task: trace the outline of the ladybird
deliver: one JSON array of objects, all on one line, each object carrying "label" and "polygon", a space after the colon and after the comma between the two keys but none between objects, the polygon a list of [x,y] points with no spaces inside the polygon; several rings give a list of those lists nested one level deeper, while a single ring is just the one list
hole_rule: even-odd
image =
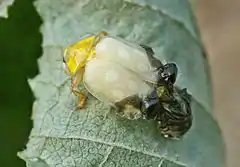
[{"label": "ladybird", "polygon": [[71,78],[71,87],[74,94],[82,98],[77,106],[77,110],[83,108],[87,96],[76,88],[81,82],[87,90],[100,101],[110,104],[116,110],[118,114],[129,119],[134,119],[143,118],[157,121],[161,133],[164,137],[171,138],[179,138],[188,131],[191,126],[192,118],[189,99],[187,97],[186,89],[179,91],[174,85],[177,75],[177,66],[173,63],[162,64],[162,62],[155,58],[153,49],[147,46],[130,42],[115,36],[111,36],[106,32],[101,32],[96,35],[93,34],[85,36],[76,43],[69,46],[65,49],[63,60],[63,64],[65,71]]},{"label": "ladybird", "polygon": [[[72,85],[72,91],[76,96],[80,96],[81,99],[77,107],[79,109],[83,108],[86,97],[84,94],[77,89],[78,85],[82,82],[87,90],[94,96],[101,101],[117,106],[121,108],[123,101],[127,101],[127,105],[124,107],[130,108],[134,108],[134,102],[132,97],[143,97],[151,91],[152,87],[149,83],[155,84],[159,75],[155,72],[157,68],[153,63],[156,63],[154,57],[148,53],[143,47],[117,37],[113,37],[105,32],[101,32],[96,35],[89,35],[84,37],[78,42],[72,45],[68,46],[65,50],[63,58],[63,65],[66,72],[71,77]],[[161,64],[159,60],[159,64]]]}]

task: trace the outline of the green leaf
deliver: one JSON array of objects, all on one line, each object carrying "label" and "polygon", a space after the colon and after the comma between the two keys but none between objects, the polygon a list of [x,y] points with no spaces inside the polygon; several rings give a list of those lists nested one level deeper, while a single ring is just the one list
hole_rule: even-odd
[{"label": "green leaf", "polygon": [[7,18],[8,17],[7,10],[9,6],[13,4],[14,0],[0,0],[0,17],[1,17]]},{"label": "green leaf", "polygon": [[[147,1],[139,0],[126,1],[118,0],[42,0],[36,2],[36,7],[43,19],[44,23],[41,29],[43,36],[43,55],[39,60],[40,74],[33,79],[29,83],[36,97],[34,104],[32,117],[34,125],[26,149],[18,154],[26,163],[30,167],[66,166],[81,167],[95,166],[104,167],[114,166],[133,167],[137,166],[142,167],[224,167],[224,148],[220,130],[211,115],[211,91],[206,66],[206,61],[199,38],[196,32],[188,1],[181,0],[151,0]],[[146,120],[137,120],[131,121],[117,116],[109,107],[90,95],[84,109],[80,111],[74,111],[77,101],[76,97],[71,93],[70,82],[61,67],[63,50],[65,46],[77,41],[83,34],[96,32],[105,30],[111,34],[120,36],[134,42],[149,45],[155,49],[157,58],[176,62],[181,71],[177,83],[182,87],[187,87],[193,95],[192,107],[194,119],[193,125],[189,132],[179,141],[164,139],[157,130],[155,122]]]}]

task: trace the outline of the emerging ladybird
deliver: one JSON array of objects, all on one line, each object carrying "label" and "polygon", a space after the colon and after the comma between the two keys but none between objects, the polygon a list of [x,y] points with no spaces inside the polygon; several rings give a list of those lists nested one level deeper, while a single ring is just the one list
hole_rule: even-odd
[{"label": "emerging ladybird", "polygon": [[115,105],[117,103],[127,98],[134,96],[142,97],[149,93],[153,87],[145,82],[154,83],[157,81],[158,75],[155,71],[156,69],[152,64],[153,60],[147,54],[144,48],[140,46],[116,37],[111,37],[105,32],[101,32],[97,35],[90,35],[85,37],[78,42],[66,48],[63,60],[66,73],[72,77],[72,92],[76,95],[81,97],[81,101],[78,105],[78,109],[80,109],[84,106],[85,96],[83,93],[77,90],[78,85],[82,80],[86,89],[99,100]]},{"label": "emerging ladybird", "polygon": [[169,63],[164,65],[154,57],[154,53],[152,49],[144,45],[138,45],[117,37],[112,37],[105,32],[101,32],[97,35],[90,35],[85,37],[78,42],[66,48],[63,60],[64,67],[67,74],[71,76],[72,80],[72,92],[76,95],[82,97],[77,107],[79,110],[83,107],[86,98],[84,94],[76,89],[82,80],[85,88],[94,96],[101,101],[108,103],[117,109],[119,114],[129,119],[143,118],[156,120],[159,125],[160,130],[164,137],[178,138],[185,134],[191,126],[192,121],[190,104],[187,95],[186,91],[178,91],[174,86],[177,74],[177,68],[175,64]]}]

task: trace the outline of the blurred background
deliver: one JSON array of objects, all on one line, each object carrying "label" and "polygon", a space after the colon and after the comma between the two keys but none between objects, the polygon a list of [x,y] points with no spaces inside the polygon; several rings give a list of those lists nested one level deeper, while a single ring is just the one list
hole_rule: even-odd
[{"label": "blurred background", "polygon": [[[27,83],[27,77],[33,77],[38,73],[36,61],[37,57],[41,55],[41,36],[38,29],[41,24],[41,21],[32,4],[32,0],[15,0],[14,6],[9,9],[9,18],[0,20],[0,51],[7,54],[0,55],[1,59],[0,74],[0,99],[0,129],[0,154],[5,154],[0,157],[0,162],[10,167],[24,167],[25,163],[16,157],[16,153],[23,148],[27,142],[27,137],[31,129],[32,123],[29,119],[31,115],[31,107],[34,99],[31,91]],[[238,72],[240,72],[240,41],[240,0],[192,0],[194,3],[194,7],[198,23],[207,52],[213,81],[214,99],[215,106],[214,111],[215,118],[217,119],[221,128],[226,142],[227,150],[227,167],[235,167],[239,166],[238,161],[240,157],[240,130],[237,129],[240,127],[240,115],[239,111],[240,103],[239,99],[240,89],[240,78]],[[9,140],[13,141],[11,147],[2,143],[8,143]]]},{"label": "blurred background", "polygon": [[196,15],[204,44],[208,54],[209,63],[211,68],[211,73],[213,82],[214,100],[214,114],[222,130],[226,142],[227,150],[227,167],[235,167],[239,166],[240,156],[240,106],[240,35],[240,0],[197,0],[194,5]]}]

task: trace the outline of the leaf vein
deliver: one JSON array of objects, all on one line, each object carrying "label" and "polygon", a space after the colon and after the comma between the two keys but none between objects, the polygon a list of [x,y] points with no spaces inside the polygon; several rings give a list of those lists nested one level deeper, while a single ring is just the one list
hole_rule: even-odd
[{"label": "leaf vein", "polygon": [[109,147],[109,149],[107,151],[107,153],[103,160],[98,166],[98,167],[102,167],[104,164],[108,159],[113,150],[114,146],[113,146]]},{"label": "leaf vein", "polygon": [[157,154],[148,152],[146,151],[140,150],[133,148],[120,144],[115,143],[107,142],[101,140],[88,138],[84,137],[74,137],[68,136],[70,137],[54,136],[42,136],[34,135],[30,137],[44,137],[48,139],[55,139],[53,138],[61,139],[80,140],[84,140],[93,142],[107,145],[114,148],[114,147],[118,147],[119,148],[128,150],[133,151],[137,153],[140,153],[145,155],[150,156],[161,159],[164,159],[174,163],[178,165],[187,166],[187,165],[181,162],[177,161],[175,161],[169,158],[165,155],[166,156],[161,156]]}]

